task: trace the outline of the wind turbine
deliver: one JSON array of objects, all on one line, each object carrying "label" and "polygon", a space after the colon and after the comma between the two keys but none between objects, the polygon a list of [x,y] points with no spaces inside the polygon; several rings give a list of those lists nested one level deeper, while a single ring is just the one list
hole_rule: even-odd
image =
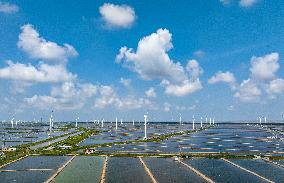
[{"label": "wind turbine", "polygon": [[102,119],[101,122],[101,126],[103,129],[104,125],[104,119]]},{"label": "wind turbine", "polygon": [[264,119],[265,125],[267,123],[267,119],[265,115]]},{"label": "wind turbine", "polygon": [[12,128],[14,128],[14,123],[13,125],[14,121],[14,118],[12,118],[11,121]]},{"label": "wind turbine", "polygon": [[207,120],[207,116],[205,119],[206,125],[208,121]]},{"label": "wind turbine", "polygon": [[215,118],[213,118],[212,123],[214,126],[215,124]]},{"label": "wind turbine", "polygon": [[75,120],[76,124],[75,125],[76,129],[78,126],[78,122],[79,118],[78,116]]},{"label": "wind turbine", "polygon": [[211,124],[211,116],[209,120],[210,126]]},{"label": "wind turbine", "polygon": [[49,123],[50,121],[49,126],[49,130],[51,134],[52,128],[53,114],[52,116],[53,112],[53,109],[51,112],[50,119]]},{"label": "wind turbine", "polygon": [[193,126],[192,128],[194,131],[195,127],[195,119],[193,115]]},{"label": "wind turbine", "polygon": [[200,127],[203,128],[203,118],[201,116],[201,120]]},{"label": "wind turbine", "polygon": [[263,118],[259,117],[259,122],[261,126],[262,124],[262,119]]},{"label": "wind turbine", "polygon": [[144,115],[144,139],[147,139],[147,125],[148,111],[147,114]]},{"label": "wind turbine", "polygon": [[133,122],[133,127],[135,124],[134,123],[134,119]]},{"label": "wind turbine", "polygon": [[118,120],[116,116],[116,131],[118,126]]}]

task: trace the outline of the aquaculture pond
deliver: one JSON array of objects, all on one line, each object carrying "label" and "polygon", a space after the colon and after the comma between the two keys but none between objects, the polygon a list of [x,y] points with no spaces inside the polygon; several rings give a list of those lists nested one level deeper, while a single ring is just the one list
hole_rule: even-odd
[{"label": "aquaculture pond", "polygon": [[258,174],[272,181],[277,182],[284,182],[284,168],[281,167],[265,161],[260,159],[247,160],[237,159],[233,159],[229,160],[245,168],[257,173]]},{"label": "aquaculture pond", "polygon": [[143,166],[138,158],[117,157],[111,157],[113,158],[109,158],[107,167],[106,182],[107,183],[134,183],[132,182],[139,183],[145,183],[149,182],[150,183],[151,181],[149,177],[143,167]]},{"label": "aquaculture pond", "polygon": [[158,182],[168,183],[177,182],[193,182],[191,183],[198,182],[206,182],[206,181],[185,166],[179,163],[174,161],[174,159],[170,158],[155,158],[145,157],[147,158],[143,158],[143,159],[149,168],[153,175],[157,181]]},{"label": "aquaculture pond", "polygon": [[[151,153],[158,152],[170,153],[187,152],[202,152],[206,153],[217,152],[240,153],[258,153],[262,152],[271,153],[284,153],[284,144],[282,136],[284,134],[270,130],[270,129],[254,125],[240,124],[220,124],[212,127],[208,129],[204,129],[200,131],[173,137],[164,140],[160,142],[137,143],[133,144],[123,144],[115,145],[107,147],[100,147],[96,149],[99,151],[116,151],[120,152],[125,151],[136,153],[141,152]],[[154,130],[155,128],[154,124],[153,126]],[[167,131],[165,128],[165,134]]]},{"label": "aquaculture pond", "polygon": [[183,162],[191,166],[199,171],[203,174],[210,178],[212,180],[216,182],[226,182],[230,183],[249,182],[264,182],[264,181],[256,176],[255,176],[228,163],[221,159],[216,159],[198,158],[195,158],[191,159],[184,159]]},{"label": "aquaculture pond", "polygon": [[13,146],[30,143],[47,139],[53,137],[62,135],[68,133],[72,132],[76,129],[70,129],[63,131],[61,130],[60,125],[58,125],[53,129],[51,133],[50,132],[48,127],[44,124],[34,124],[26,123],[28,124],[20,123],[18,124],[13,126],[13,129],[10,124],[2,123],[0,126],[0,146],[10,147]]},{"label": "aquaculture pond", "polygon": [[14,163],[8,165],[0,169],[0,178],[1,182],[5,183],[12,182],[16,182],[31,183],[29,182],[38,183],[43,182],[45,181],[54,174],[57,170],[59,168],[67,161],[72,157],[69,156],[30,156],[25,158]]},{"label": "aquaculture pond", "polygon": [[105,159],[104,157],[86,156],[77,156],[66,166],[60,174],[55,177],[54,182],[59,183],[71,183],[86,182],[84,183],[93,182],[99,182],[101,176],[103,165]]}]

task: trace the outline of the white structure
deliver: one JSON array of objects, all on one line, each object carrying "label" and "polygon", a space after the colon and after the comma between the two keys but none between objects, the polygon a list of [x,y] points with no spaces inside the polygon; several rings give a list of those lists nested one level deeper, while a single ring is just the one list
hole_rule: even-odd
[{"label": "white structure", "polygon": [[212,123],[214,126],[215,122],[215,118],[213,118]]},{"label": "white structure", "polygon": [[207,116],[205,119],[206,125],[208,123]]},{"label": "white structure", "polygon": [[14,127],[14,118],[11,119],[11,125],[13,129]]},{"label": "white structure", "polygon": [[118,126],[118,120],[116,116],[116,131]]},{"label": "white structure", "polygon": [[79,118],[78,116],[75,120],[76,122],[75,126],[77,129],[78,125],[78,122]]},{"label": "white structure", "polygon": [[211,116],[209,120],[210,126],[212,123]]},{"label": "white structure", "polygon": [[135,124],[133,119],[133,121],[133,127]]},{"label": "white structure", "polygon": [[148,114],[147,116],[148,112],[145,116],[144,114],[144,139],[147,139],[147,122]]},{"label": "white structure", "polygon": [[51,134],[52,128],[53,114],[52,116],[53,111],[52,111],[50,116],[49,123],[49,130]]},{"label": "white structure", "polygon": [[194,131],[195,127],[195,118],[193,116],[193,124],[192,128]]},{"label": "white structure", "polygon": [[259,117],[259,122],[261,126],[262,124],[262,119],[263,118]]},{"label": "white structure", "polygon": [[101,127],[104,127],[104,119],[102,119],[101,122]]},{"label": "white structure", "polygon": [[121,118],[120,122],[121,126],[123,124],[122,120]]},{"label": "white structure", "polygon": [[265,115],[264,119],[264,123],[267,123],[267,119]]},{"label": "white structure", "polygon": [[200,127],[203,128],[203,118],[201,116],[201,120]]}]

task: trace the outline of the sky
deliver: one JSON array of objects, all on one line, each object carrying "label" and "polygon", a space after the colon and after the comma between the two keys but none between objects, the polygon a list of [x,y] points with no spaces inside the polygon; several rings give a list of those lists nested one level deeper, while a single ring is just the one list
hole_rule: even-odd
[{"label": "sky", "polygon": [[260,116],[267,116],[268,121],[279,120],[284,112],[284,58],[284,2],[280,0],[210,0],[206,1],[192,0],[174,2],[169,0],[157,1],[102,1],[48,0],[0,1],[0,120],[20,119],[25,120],[43,119],[48,120],[50,113],[54,110],[54,119],[58,121],[74,121],[78,116],[82,121],[98,119],[113,120],[117,117],[126,120],[143,120],[143,114],[148,112],[150,121],[166,121],[179,120],[180,114],[183,121],[190,121],[193,117],[198,120],[202,117],[211,117],[218,121],[256,120]]}]

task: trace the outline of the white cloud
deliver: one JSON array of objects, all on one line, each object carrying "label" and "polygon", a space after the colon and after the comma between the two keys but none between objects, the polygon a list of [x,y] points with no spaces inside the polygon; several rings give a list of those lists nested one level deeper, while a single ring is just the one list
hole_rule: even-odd
[{"label": "white cloud", "polygon": [[58,110],[70,110],[79,109],[83,107],[87,101],[87,99],[88,99],[96,95],[97,91],[97,86],[94,85],[89,83],[83,83],[85,84],[70,82],[65,82],[59,87],[52,87],[50,96],[48,95],[35,95],[29,98],[24,98],[24,100],[25,104],[29,107],[36,107],[43,110],[57,109]]},{"label": "white cloud", "polygon": [[123,62],[134,71],[138,73],[142,79],[148,80],[159,79],[166,79],[172,81],[183,81],[186,77],[185,73],[183,68],[179,62],[175,63],[169,57],[167,53],[173,46],[171,42],[172,36],[170,32],[166,29],[158,29],[157,32],[143,38],[139,42],[137,48],[136,53],[131,49],[126,48],[128,47],[122,47],[119,54],[116,58],[116,62],[125,61]]},{"label": "white cloud", "polygon": [[17,81],[21,81],[37,83],[37,82],[42,83],[55,83],[69,81],[76,79],[76,75],[71,74],[73,73],[68,72],[64,66],[60,65],[53,65],[41,64],[37,67],[33,66],[30,64],[13,63],[12,61],[7,61],[8,66],[3,68],[0,68],[0,78],[5,79],[13,80]]},{"label": "white cloud", "polygon": [[132,96],[128,96],[124,98],[118,96],[115,90],[110,86],[101,86],[99,90],[100,95],[96,98],[94,106],[95,108],[99,108],[114,107],[120,110],[128,109],[129,110],[142,108],[147,107],[151,108],[153,107],[152,102],[147,99],[143,98],[139,98]]},{"label": "white cloud", "polygon": [[262,57],[255,57],[255,56],[251,58],[251,66],[250,70],[251,72],[251,77],[256,80],[270,80],[274,78],[275,77],[275,73],[278,71],[279,67],[280,67],[278,62],[279,58],[279,54],[277,53],[270,53],[272,54],[268,54]]},{"label": "white cloud", "polygon": [[138,44],[136,52],[131,48],[123,47],[120,49],[120,53],[116,56],[116,62],[118,63],[123,62],[124,65],[132,71],[138,73],[141,78],[145,80],[151,80],[158,79],[162,81],[162,86],[166,86],[166,94],[177,96],[184,96],[188,94],[192,93],[202,88],[201,83],[199,80],[199,76],[203,72],[196,60],[189,60],[187,64],[186,69],[178,62],[174,62],[169,56],[167,52],[173,48],[172,41],[172,36],[170,32],[166,29],[159,29],[154,33],[141,39]]},{"label": "white cloud", "polygon": [[273,95],[277,94],[281,94],[284,93],[284,79],[279,78],[271,81],[270,82],[266,91],[267,91],[267,92],[272,98],[276,97]]},{"label": "white cloud", "polygon": [[253,102],[258,101],[258,100],[262,93],[258,86],[257,85],[253,80],[249,79],[248,80],[244,80],[240,85],[237,92],[236,92],[234,96],[241,100],[241,101],[246,102]]},{"label": "white cloud", "polygon": [[132,80],[130,79],[128,79],[120,78],[120,83],[124,85],[126,87],[130,87],[131,85]]},{"label": "white cloud", "polygon": [[254,5],[257,1],[258,0],[240,0],[239,5],[242,7],[250,7]]},{"label": "white cloud", "polygon": [[227,83],[232,86],[234,86],[236,84],[236,80],[233,73],[229,72],[230,71],[224,72],[218,71],[220,72],[218,72],[208,80],[209,85],[210,84],[214,84],[219,82],[223,82]]},{"label": "white cloud", "polygon": [[188,80],[184,80],[181,84],[173,84],[169,82],[165,81],[161,82],[163,83],[161,84],[165,86],[165,93],[168,95],[181,97],[182,96],[189,95],[187,94],[193,93],[201,89],[202,89],[202,85],[198,78],[197,80],[192,81]]},{"label": "white cloud", "polygon": [[78,55],[78,54],[74,47],[66,43],[62,46],[60,46],[56,43],[49,41],[48,41],[41,37],[31,24],[27,24],[21,27],[22,31],[19,36],[19,40],[17,44],[19,48],[20,48],[28,54],[31,58],[38,59],[48,60],[65,61],[70,57],[74,57]]},{"label": "white cloud", "polygon": [[19,8],[17,5],[4,2],[1,2],[0,0],[0,12],[8,14],[10,14],[18,12]]},{"label": "white cloud", "polygon": [[105,22],[108,27],[119,27],[126,28],[131,26],[135,20],[136,18],[135,12],[133,8],[129,6],[125,5],[116,5],[108,3],[104,3],[99,9],[100,15],[101,13],[102,18]]},{"label": "white cloud", "polygon": [[187,64],[186,69],[188,72],[192,80],[195,80],[199,78],[199,77],[203,72],[203,71],[200,67],[198,62],[195,60],[189,60]]},{"label": "white cloud", "polygon": [[150,97],[155,98],[156,97],[156,93],[154,88],[152,87],[150,87],[145,93],[147,97]]},{"label": "white cloud", "polygon": [[214,84],[220,82],[224,82],[230,85],[232,90],[236,91],[234,96],[243,102],[257,102],[260,98],[265,99],[265,96],[262,94],[267,94],[269,98],[276,98],[276,94],[277,95],[284,93],[284,79],[280,78],[277,78],[276,74],[280,67],[279,62],[278,64],[279,58],[279,54],[275,52],[265,55],[261,57],[257,57],[253,56],[251,59],[250,76],[248,79],[242,81],[242,82],[239,86],[236,82],[236,80],[233,74],[229,72],[218,72],[208,80],[208,84]]}]

